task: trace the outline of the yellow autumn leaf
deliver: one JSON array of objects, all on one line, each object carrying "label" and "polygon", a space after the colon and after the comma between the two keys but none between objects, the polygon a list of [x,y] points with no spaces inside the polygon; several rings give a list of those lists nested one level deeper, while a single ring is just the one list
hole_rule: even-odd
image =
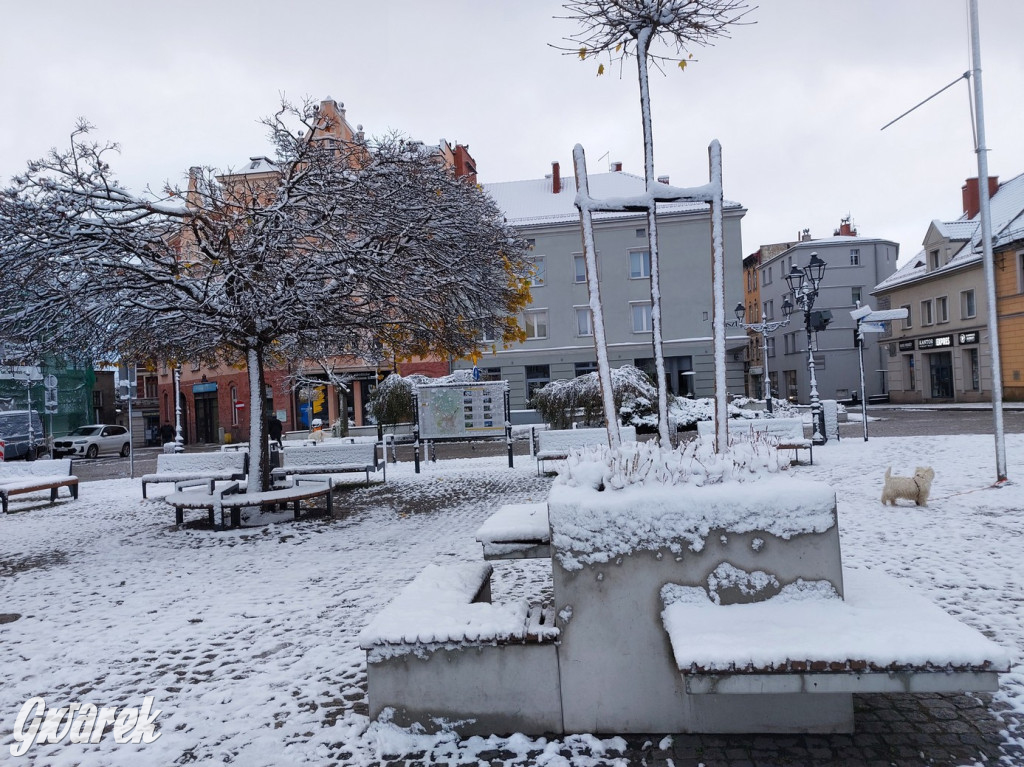
[{"label": "yellow autumn leaf", "polygon": [[678,62],[678,66],[681,70],[685,70],[688,61],[682,60]]},{"label": "yellow autumn leaf", "polygon": [[583,61],[586,57],[587,50],[585,47],[581,47],[579,51],[579,58]]},{"label": "yellow autumn leaf", "polygon": [[622,44],[620,41],[620,43],[616,45],[615,49],[614,49],[617,54],[622,48]]},{"label": "yellow autumn leaf", "polygon": [[600,76],[604,74],[605,69],[603,64],[600,64],[598,68],[598,73],[597,71],[598,76]]}]

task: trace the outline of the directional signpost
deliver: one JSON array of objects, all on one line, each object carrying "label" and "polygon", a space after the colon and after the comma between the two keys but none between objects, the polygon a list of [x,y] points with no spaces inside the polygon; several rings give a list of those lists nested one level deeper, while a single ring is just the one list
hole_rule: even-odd
[{"label": "directional signpost", "polygon": [[868,425],[866,406],[868,398],[865,388],[863,350],[865,333],[881,333],[886,331],[885,323],[895,320],[902,320],[908,318],[908,310],[904,308],[888,310],[873,310],[867,306],[858,306],[858,308],[850,313],[852,318],[857,321],[861,395],[863,432],[864,440],[868,441]]}]

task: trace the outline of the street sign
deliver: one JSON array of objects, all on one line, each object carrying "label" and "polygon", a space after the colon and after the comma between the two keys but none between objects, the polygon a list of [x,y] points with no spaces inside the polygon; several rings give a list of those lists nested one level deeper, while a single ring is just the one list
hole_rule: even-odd
[{"label": "street sign", "polygon": [[861,333],[883,333],[886,329],[884,323],[878,322],[861,322],[859,326]]},{"label": "street sign", "polygon": [[55,390],[58,386],[58,380],[56,376],[52,374],[48,374],[44,379],[44,385],[46,389],[51,390]]}]

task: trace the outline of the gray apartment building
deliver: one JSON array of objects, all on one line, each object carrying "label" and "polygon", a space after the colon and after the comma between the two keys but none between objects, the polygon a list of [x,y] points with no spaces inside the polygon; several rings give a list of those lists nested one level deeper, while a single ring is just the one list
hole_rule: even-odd
[{"label": "gray apartment building", "polygon": [[[891,240],[859,236],[847,218],[830,238],[812,239],[806,229],[799,241],[760,263],[760,300],[768,321],[782,319],[782,305],[789,291],[785,277],[795,265],[802,269],[815,253],[827,264],[813,311],[828,310],[832,316],[826,329],[813,334],[815,373],[819,398],[842,400],[887,394],[887,342],[891,327],[883,334],[868,334],[864,348],[865,392],[860,392],[858,348],[856,344],[856,322],[849,316],[859,301],[869,305],[870,291],[895,272],[900,246]],[[810,402],[810,387],[805,316],[797,307],[789,324],[775,332],[770,340],[768,351],[770,376],[774,396],[802,403]]]},{"label": "gray apartment building", "polygon": [[[596,370],[592,319],[590,315],[574,177],[562,177],[558,163],[553,163],[551,175],[537,179],[484,185],[507,218],[531,244],[535,270],[531,303],[520,318],[528,340],[503,349],[499,344],[477,362],[483,379],[509,380],[511,408],[526,409],[531,393],[551,380],[570,378]],[[712,341],[711,233],[709,205],[701,203],[659,204],[658,219],[664,350],[669,388],[678,395],[712,396],[714,384]],[[654,373],[651,316],[650,261],[646,213],[596,213],[594,217],[601,295],[612,367],[630,363]],[[736,202],[724,203],[726,303],[728,317],[742,294],[741,220],[746,210]],[[643,194],[644,178],[619,170],[589,176],[591,194],[599,199]],[[729,329],[727,386],[734,393],[743,392],[743,354],[748,340],[742,330]],[[466,360],[455,363],[456,368],[470,367]]]}]

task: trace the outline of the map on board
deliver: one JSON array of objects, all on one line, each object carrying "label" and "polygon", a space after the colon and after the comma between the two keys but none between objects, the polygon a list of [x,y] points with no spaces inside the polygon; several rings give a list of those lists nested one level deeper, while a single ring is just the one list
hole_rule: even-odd
[{"label": "map on board", "polygon": [[503,381],[496,382],[416,386],[420,437],[426,439],[503,436],[505,432],[505,392],[508,384]]}]

